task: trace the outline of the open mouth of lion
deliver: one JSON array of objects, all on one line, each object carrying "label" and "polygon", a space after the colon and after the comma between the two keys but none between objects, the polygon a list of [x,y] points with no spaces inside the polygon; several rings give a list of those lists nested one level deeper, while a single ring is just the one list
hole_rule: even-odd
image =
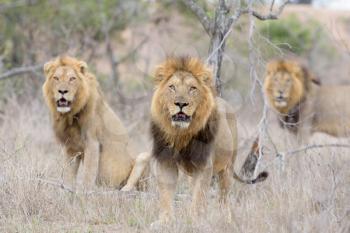
[{"label": "open mouth of lion", "polygon": [[172,116],[172,120],[174,121],[185,122],[189,122],[191,119],[191,117],[186,114],[182,112],[180,112]]},{"label": "open mouth of lion", "polygon": [[175,127],[183,128],[187,128],[189,125],[191,121],[191,116],[188,115],[183,112],[181,112],[174,114],[172,117],[172,125]]},{"label": "open mouth of lion", "polygon": [[61,113],[69,112],[71,109],[70,104],[71,106],[71,102],[65,99],[66,98],[62,98],[56,101],[57,109],[58,112],[63,112]]},{"label": "open mouth of lion", "polygon": [[286,98],[282,97],[283,96],[279,96],[275,98],[275,104],[278,106],[283,107],[287,105],[287,101]]}]

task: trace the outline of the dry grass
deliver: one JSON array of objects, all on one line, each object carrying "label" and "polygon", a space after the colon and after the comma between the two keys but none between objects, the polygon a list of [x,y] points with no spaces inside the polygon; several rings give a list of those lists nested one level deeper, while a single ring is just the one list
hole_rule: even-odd
[{"label": "dry grass", "polygon": [[[62,149],[55,144],[51,130],[48,114],[41,101],[34,101],[29,106],[19,105],[15,100],[9,103],[0,119],[0,232],[151,232],[150,223],[157,219],[157,194],[153,186],[148,193],[133,195],[115,193],[80,196],[73,195],[66,191],[41,181],[41,179],[60,180],[62,169],[61,165]],[[227,223],[224,214],[220,209],[213,194],[210,199],[207,214],[193,224],[187,211],[190,201],[189,191],[185,185],[179,185],[179,190],[182,194],[177,196],[176,201],[177,222],[157,231],[162,232],[242,232],[246,233],[267,232],[330,232],[349,232],[350,222],[350,163],[349,150],[339,148],[316,150],[286,158],[284,172],[277,168],[278,163],[271,162],[273,158],[270,154],[265,158],[263,166],[267,166],[271,177],[264,183],[252,186],[235,184],[229,203],[233,214],[233,223]],[[331,140],[320,134],[314,140],[320,141]],[[218,189],[214,183],[211,193],[215,194]]]}]

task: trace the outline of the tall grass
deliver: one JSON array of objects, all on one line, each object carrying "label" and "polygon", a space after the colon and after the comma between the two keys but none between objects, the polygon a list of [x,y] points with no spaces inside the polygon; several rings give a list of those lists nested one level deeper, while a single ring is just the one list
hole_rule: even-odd
[{"label": "tall grass", "polygon": [[[157,219],[158,212],[157,193],[154,184],[147,193],[136,194],[104,193],[102,187],[97,194],[86,196],[74,195],[56,186],[48,184],[45,180],[61,180],[63,150],[56,144],[51,129],[48,113],[41,100],[34,100],[28,105],[19,105],[15,99],[8,103],[0,120],[0,232],[151,232],[150,224]],[[233,220],[230,224],[225,219],[226,214],[218,204],[216,196],[218,189],[215,182],[210,191],[207,212],[197,221],[193,222],[187,210],[190,203],[190,192],[185,184],[179,185],[176,200],[176,221],[172,224],[156,231],[163,232],[241,232],[246,233],[269,232],[283,233],[296,232],[345,232],[350,232],[350,159],[348,150],[339,148],[330,148],[302,153],[286,158],[284,171],[280,169],[273,156],[268,154],[264,157],[262,166],[266,166],[271,175],[264,183],[249,185],[234,184],[229,204],[232,212]],[[320,142],[335,140],[323,135],[317,135],[312,139]],[[240,161],[244,160],[244,154],[239,154]],[[145,142],[148,138],[144,134]]]}]

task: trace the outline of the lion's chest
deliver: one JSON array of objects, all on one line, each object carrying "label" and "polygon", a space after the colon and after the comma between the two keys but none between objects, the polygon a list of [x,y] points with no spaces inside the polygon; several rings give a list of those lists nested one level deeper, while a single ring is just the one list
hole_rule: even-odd
[{"label": "lion's chest", "polygon": [[55,129],[56,136],[58,139],[60,143],[69,148],[72,150],[79,152],[83,152],[84,150],[84,137],[82,131],[82,129],[77,120],[74,120],[70,123],[65,120],[63,120],[55,122]]},{"label": "lion's chest", "polygon": [[186,172],[191,173],[192,173],[198,169],[202,168],[206,165],[208,160],[210,156],[213,151],[213,142],[204,142],[196,139],[192,139],[187,146],[178,151],[174,148],[172,148],[173,154],[173,156],[177,162]]},{"label": "lion's chest", "polygon": [[153,155],[159,162],[166,161],[172,161],[182,168],[186,173],[192,173],[206,166],[211,154],[213,153],[214,141],[216,130],[210,129],[209,126],[205,128],[196,135],[192,137],[188,138],[179,136],[177,139],[171,140],[173,142],[171,144],[164,133],[156,124],[152,123],[151,130],[153,137]]}]

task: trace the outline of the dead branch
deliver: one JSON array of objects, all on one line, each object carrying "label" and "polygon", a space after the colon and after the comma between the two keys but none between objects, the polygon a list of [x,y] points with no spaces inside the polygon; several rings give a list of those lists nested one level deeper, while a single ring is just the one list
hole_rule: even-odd
[{"label": "dead branch", "polygon": [[[262,14],[256,11],[251,9],[251,8],[241,10],[241,14],[251,14],[255,17],[260,20],[274,20],[278,19],[278,18],[283,11],[283,10],[288,3],[290,3],[290,0],[286,0],[285,2],[281,4],[277,11],[278,12],[273,13],[272,10],[273,8],[273,4],[271,4],[270,10],[269,14],[265,15]],[[273,2],[274,4],[274,1]]]},{"label": "dead branch", "polygon": [[210,18],[203,9],[203,8],[198,5],[194,0],[182,0],[182,1],[187,7],[191,9],[191,10],[196,16],[202,25],[206,32],[210,35],[211,33],[211,20]]},{"label": "dead branch", "polygon": [[238,5],[235,7],[236,9],[233,15],[231,15],[232,8],[232,4],[227,5],[225,0],[220,0],[215,11],[215,15],[212,20],[206,13],[200,5],[193,0],[181,0],[196,16],[210,37],[210,41],[209,54],[207,59],[207,63],[211,64],[215,81],[215,85],[219,96],[221,95],[221,65],[225,48],[225,43],[228,36],[232,30],[232,25],[237,22],[241,15],[245,14],[249,14],[261,20],[268,20],[277,19],[282,12],[284,8],[291,0],[287,0],[281,4],[277,11],[278,12],[273,12],[273,8],[275,0],[271,1],[270,10],[268,15],[264,15],[252,9],[252,5],[253,1],[249,1],[249,6],[245,9],[241,8],[241,4],[238,0]]},{"label": "dead branch", "polygon": [[143,39],[138,45],[125,55],[118,60],[117,59],[116,65],[118,65],[124,62],[130,58],[131,57],[135,55],[135,53],[150,39],[147,37]]},{"label": "dead branch", "polygon": [[[284,158],[289,158],[292,156],[297,154],[301,152],[306,152],[313,149],[335,148],[346,148],[350,149],[350,144],[340,144],[334,143],[336,144],[314,144],[305,146],[298,149],[296,149],[284,152],[279,152],[276,150],[275,149],[276,157],[270,161],[269,162],[268,164],[263,167],[263,169],[267,169],[268,167],[272,166],[275,161],[283,159],[282,160],[286,159]],[[269,141],[270,139],[272,143],[272,141],[270,138]]]},{"label": "dead branch", "polygon": [[[150,193],[143,192],[139,191],[130,191],[126,192],[118,190],[110,190],[108,191],[90,191],[82,192],[81,194],[88,196],[93,195],[105,195],[114,194],[119,195],[123,197],[132,197],[145,195],[150,196],[154,196],[154,194]],[[35,179],[35,180],[45,184],[53,186],[61,189],[70,193],[79,194],[72,189],[66,186],[61,182],[54,181],[46,179],[38,178]]]},{"label": "dead branch", "polygon": [[36,179],[36,180],[42,183],[48,184],[49,185],[54,186],[69,192],[71,193],[75,193],[74,190],[66,186],[62,183],[57,182],[45,179],[39,178]]},{"label": "dead branch", "polygon": [[301,152],[305,152],[312,149],[325,148],[350,148],[350,144],[314,144],[312,145],[308,145],[304,147],[297,149],[285,152],[286,153],[279,153],[281,154],[279,155],[286,156],[294,155]]},{"label": "dead branch", "polygon": [[20,75],[28,73],[35,73],[37,70],[42,69],[43,65],[41,64],[39,65],[28,66],[22,67],[14,68],[5,72],[6,73],[0,74],[0,81],[3,80],[7,79],[11,77]]},{"label": "dead branch", "polygon": [[13,1],[9,3],[1,3],[0,6],[0,12],[3,11],[5,11],[13,8],[24,7],[32,6],[38,3],[38,1],[36,0],[24,0],[20,1]]},{"label": "dead branch", "polygon": [[270,12],[272,12],[275,1],[276,0],[272,0],[271,3],[270,8]]}]

